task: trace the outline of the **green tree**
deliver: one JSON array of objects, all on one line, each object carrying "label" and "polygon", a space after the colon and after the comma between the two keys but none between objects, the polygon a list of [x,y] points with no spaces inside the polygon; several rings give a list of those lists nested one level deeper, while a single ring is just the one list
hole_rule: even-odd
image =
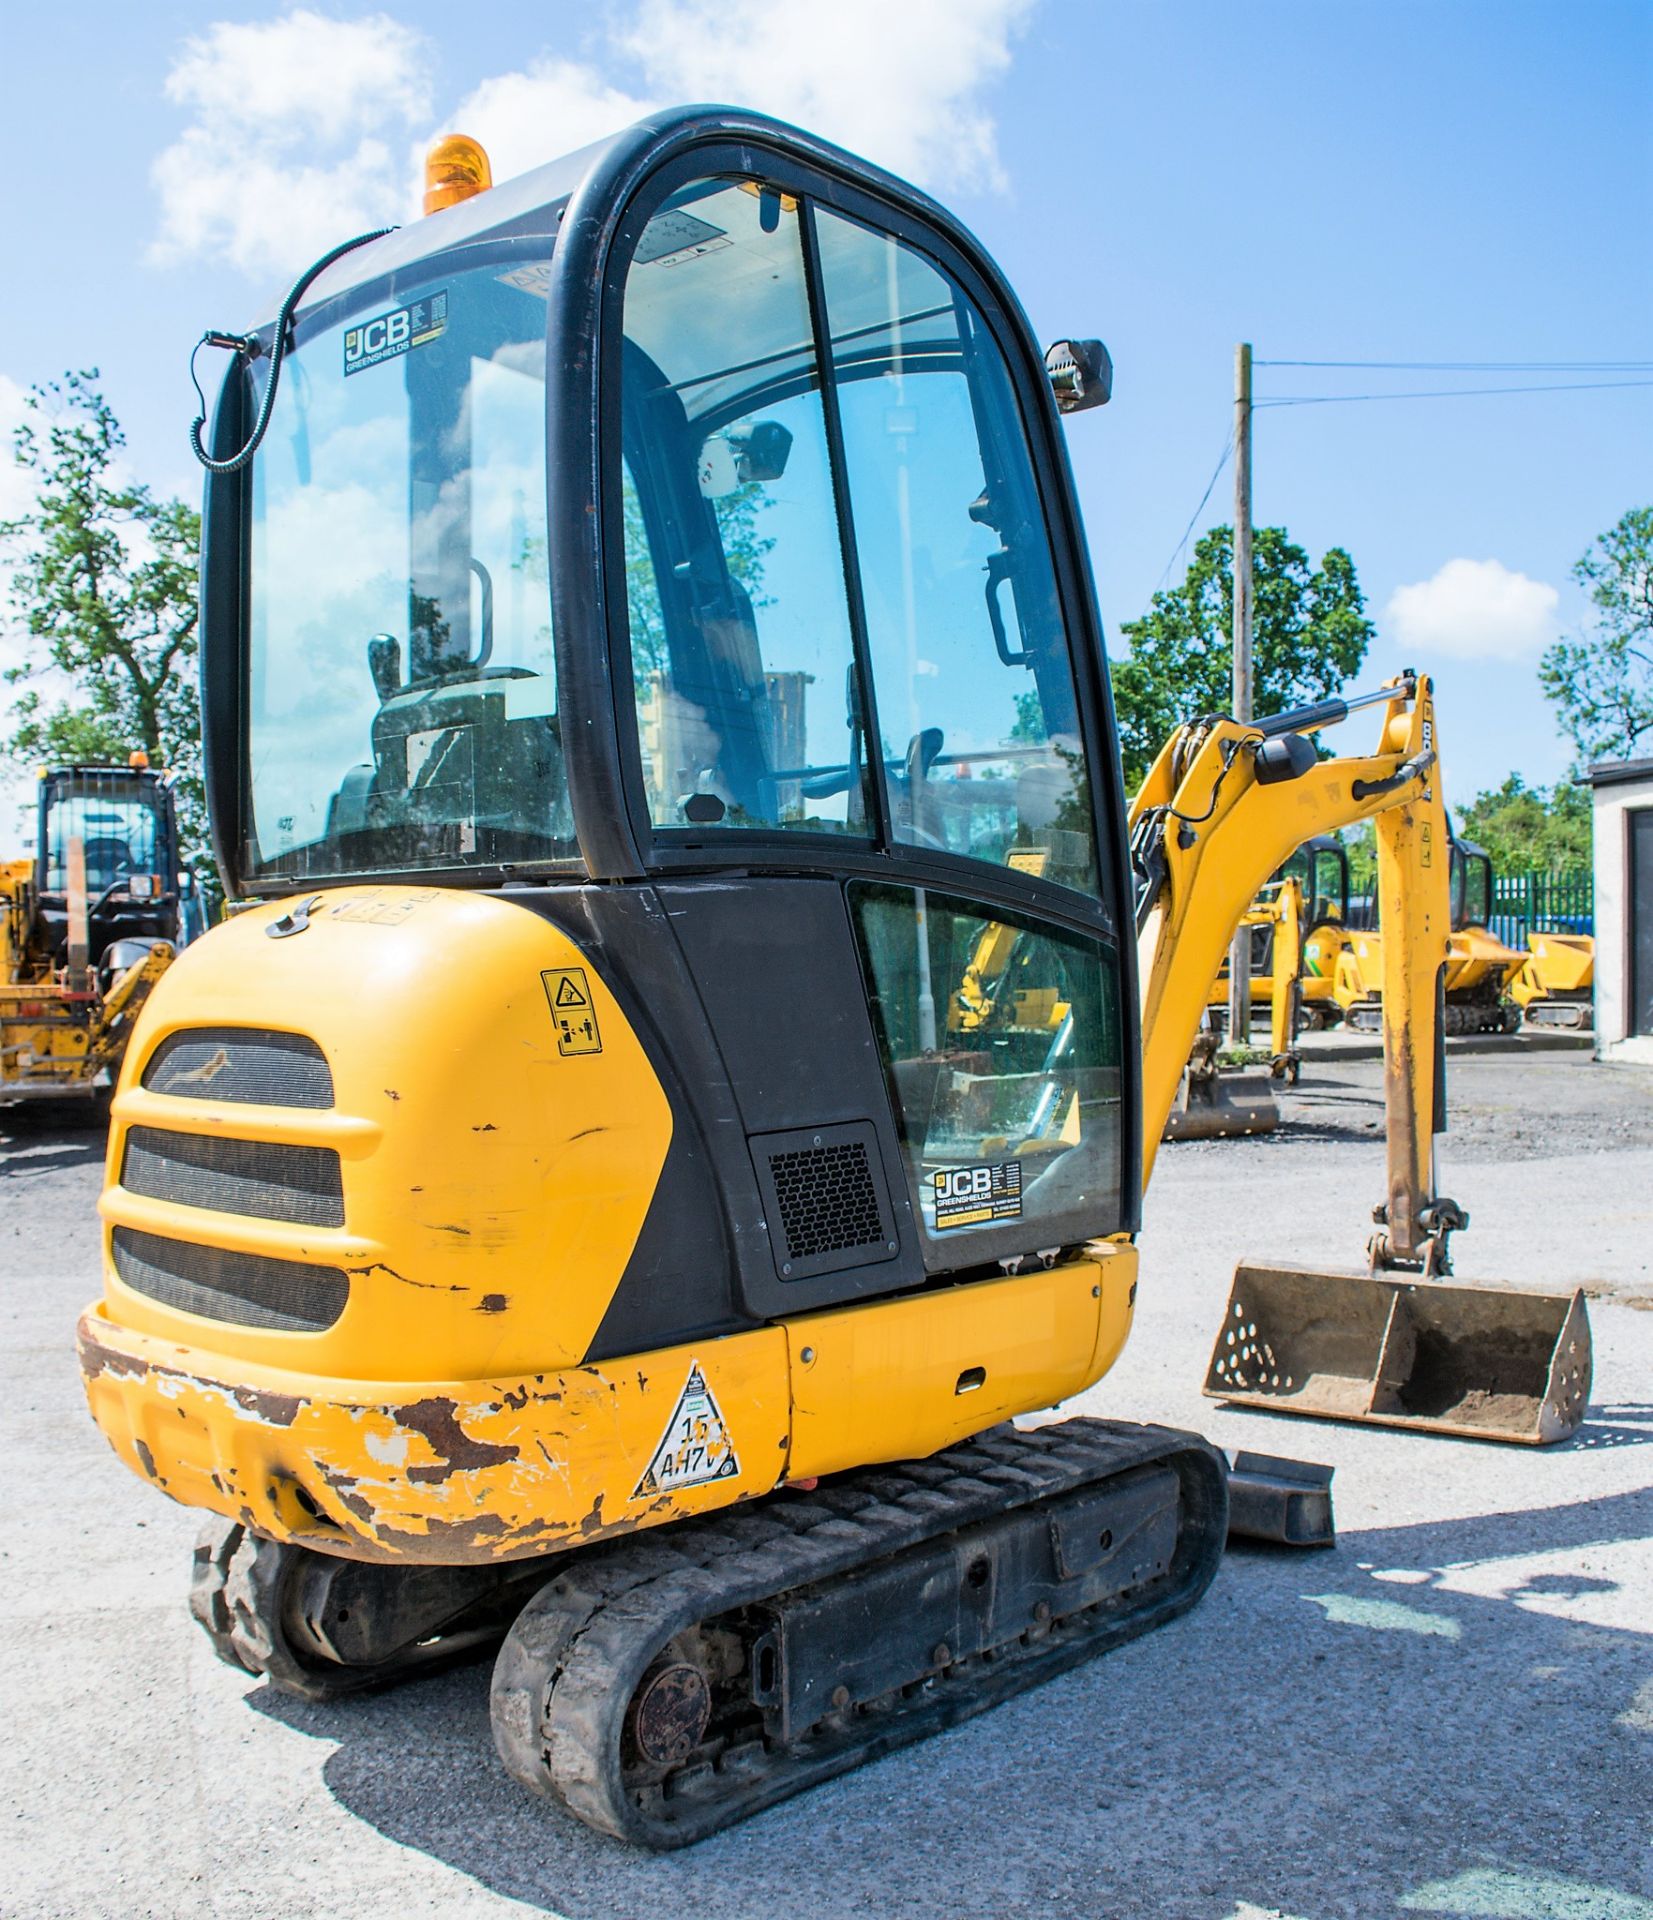
[{"label": "green tree", "polygon": [[[21,687],[0,750],[17,760],[125,759],[137,747],[174,774],[185,857],[199,859],[205,842],[196,664],[200,516],[178,499],[164,500],[119,473],[126,438],[91,369],[33,388],[25,399],[26,416],[13,435],[13,458],[37,483],[32,510],[17,520],[0,523],[0,541],[15,554],[7,626],[24,637],[25,656],[4,678]],[[62,695],[27,684],[44,676],[69,686]]]},{"label": "green tree", "polygon": [[1599,535],[1573,569],[1574,577],[1586,590],[1594,610],[1593,631],[1559,640],[1544,653],[1539,670],[1540,685],[1557,710],[1561,723],[1585,761],[1633,757],[1653,735],[1653,506],[1627,511],[1611,529]]},{"label": "green tree", "polygon": [[[1131,653],[1113,665],[1112,681],[1128,790],[1133,792],[1176,725],[1205,713],[1227,713],[1231,706],[1233,601],[1231,528],[1222,525],[1201,536],[1181,585],[1155,594],[1147,615],[1122,625]],[[1333,694],[1359,669],[1374,633],[1350,556],[1341,548],[1328,549],[1317,568],[1281,527],[1254,529],[1253,663],[1255,715],[1262,717]]]},{"label": "green tree", "polygon": [[1457,822],[1463,837],[1478,843],[1491,855],[1496,872],[1513,874],[1534,870],[1554,871],[1589,866],[1591,859],[1591,804],[1587,791],[1570,780],[1559,781],[1550,789],[1528,787],[1519,774],[1512,773],[1498,788],[1479,793]]}]

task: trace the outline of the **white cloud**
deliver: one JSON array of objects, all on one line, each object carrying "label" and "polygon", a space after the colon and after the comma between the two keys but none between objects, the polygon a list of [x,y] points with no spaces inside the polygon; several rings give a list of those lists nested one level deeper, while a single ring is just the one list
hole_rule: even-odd
[{"label": "white cloud", "polygon": [[677,99],[718,101],[758,109],[796,122],[899,172],[931,184],[1003,186],[994,122],[978,97],[1010,65],[1012,40],[1037,0],[838,0],[825,12],[817,0],[642,0],[633,26],[615,37],[639,63],[653,90]]},{"label": "white cloud", "polygon": [[432,111],[424,45],[420,36],[383,13],[341,22],[300,7],[263,24],[214,23],[203,36],[186,41],[166,80],[167,98],[192,112],[189,126],[156,160],[151,175],[161,201],[161,225],[151,255],[160,264],[217,253],[248,274],[280,273],[355,232],[397,218],[403,203],[402,147],[405,130]]},{"label": "white cloud", "polygon": [[444,131],[468,132],[489,150],[495,180],[503,180],[614,132],[662,102],[699,98],[750,107],[789,119],[929,185],[1002,186],[995,123],[981,96],[1009,67],[1014,39],[1038,0],[837,0],[826,33],[818,0],[629,0],[592,61],[544,53],[524,68],[486,78],[438,122],[429,46],[422,36],[384,12],[340,21],[301,6],[262,23],[217,22],[183,44],[166,80],[166,96],[190,118],[151,169],[162,217],[150,255],[158,265],[214,255],[259,277],[288,274],[342,238],[419,212],[406,155]]},{"label": "white cloud", "polygon": [[1433,657],[1517,660],[1529,657],[1555,638],[1558,589],[1506,567],[1496,559],[1476,560],[1461,557],[1448,560],[1430,579],[1396,588],[1383,615],[1386,636],[1424,668]]},{"label": "white cloud", "polygon": [[[647,113],[656,102],[636,97],[608,83],[590,66],[546,55],[525,69],[487,78],[461,102],[439,131],[461,131],[478,140],[488,152],[494,180],[503,181],[616,132]],[[422,168],[424,144],[420,145],[417,165]]]}]

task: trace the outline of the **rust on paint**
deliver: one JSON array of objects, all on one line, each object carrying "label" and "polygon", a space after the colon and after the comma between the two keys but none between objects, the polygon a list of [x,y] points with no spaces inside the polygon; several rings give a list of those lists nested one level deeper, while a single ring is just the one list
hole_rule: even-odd
[{"label": "rust on paint", "polygon": [[420,1434],[440,1458],[433,1464],[407,1467],[408,1480],[422,1484],[442,1481],[457,1472],[497,1466],[518,1458],[520,1450],[514,1445],[500,1445],[474,1440],[459,1424],[454,1403],[450,1399],[434,1396],[394,1409],[393,1417],[397,1424]]}]

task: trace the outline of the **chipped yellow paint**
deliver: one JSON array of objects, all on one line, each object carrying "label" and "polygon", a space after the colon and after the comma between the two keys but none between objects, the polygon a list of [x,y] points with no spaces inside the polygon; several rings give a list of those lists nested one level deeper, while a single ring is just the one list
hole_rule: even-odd
[{"label": "chipped yellow paint", "polygon": [[[79,1326],[80,1359],[91,1411],[122,1460],[176,1500],[245,1521],[263,1534],[358,1558],[459,1563],[527,1557],[708,1511],[771,1491],[781,1480],[927,1454],[1014,1414],[1048,1406],[1091,1383],[1113,1363],[1129,1331],[1136,1271],[1134,1247],[1096,1242],[1086,1256],[1049,1270],[810,1316],[779,1326],[529,1377],[407,1383],[317,1379],[159,1338],[120,1324],[104,1302],[89,1307]],[[656,1496],[636,1493],[697,1365],[721,1411],[738,1465],[734,1475]],[[985,1377],[959,1391],[962,1377],[978,1366]]]},{"label": "chipped yellow paint", "polygon": [[[612,1536],[768,1493],[786,1474],[789,1413],[785,1335],[764,1329],[617,1361],[522,1377],[393,1385],[375,1381],[326,1381],[241,1362],[226,1376],[223,1358],[121,1327],[97,1303],[80,1320],[80,1359],[93,1416],[125,1463],[180,1502],[242,1520],[268,1536],[358,1558],[459,1563],[520,1558]],[[733,1475],[665,1496],[633,1497],[697,1364],[725,1414],[738,1468]]]},{"label": "chipped yellow paint", "polygon": [[[626,1268],[664,1163],[672,1126],[666,1095],[592,956],[527,908],[485,896],[387,885],[321,894],[302,933],[268,939],[280,902],[248,910],[188,949],[157,987],[132,1046],[113,1112],[105,1227],[346,1272],[347,1302],[334,1325],[312,1333],[232,1325],[194,1315],[123,1285],[106,1250],[104,1299],[82,1316],[80,1352],[92,1414],[126,1463],[179,1501],[241,1520],[268,1536],[358,1558],[457,1563],[526,1557],[721,1507],[825,1470],[917,1456],[1085,1387],[1114,1362],[1129,1326],[1137,1257],[1129,1245],[1099,1244],[1061,1267],[855,1306],[664,1350],[582,1365]],[[318,1227],[192,1207],[133,1192],[122,1184],[126,1136],[133,1127],[333,1150],[340,1158],[344,1224]],[[278,1108],[217,1099],[147,1091],[141,1072],[167,1036],[190,1027],[268,1028],[275,1007],[320,1045],[334,1077],[332,1109]],[[695,1366],[727,1426],[738,1471],[703,1484],[639,1494]],[[563,1052],[546,978],[586,982],[602,1052]]]}]

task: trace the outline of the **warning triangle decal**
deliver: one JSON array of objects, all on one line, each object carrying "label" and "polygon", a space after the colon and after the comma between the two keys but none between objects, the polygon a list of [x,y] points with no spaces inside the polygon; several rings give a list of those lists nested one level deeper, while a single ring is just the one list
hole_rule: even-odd
[{"label": "warning triangle decal", "polygon": [[587,1004],[586,997],[575,984],[573,980],[565,974],[558,987],[555,1005],[563,1007],[582,1007]]},{"label": "warning triangle decal", "polygon": [[731,1439],[713,1395],[696,1360],[692,1366],[670,1422],[632,1497],[640,1499],[738,1475],[739,1465]]}]

